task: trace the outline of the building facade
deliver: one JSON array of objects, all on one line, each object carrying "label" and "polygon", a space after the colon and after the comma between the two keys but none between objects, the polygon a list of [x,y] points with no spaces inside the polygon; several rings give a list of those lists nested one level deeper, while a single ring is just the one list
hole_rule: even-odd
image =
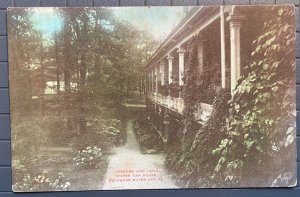
[{"label": "building facade", "polygon": [[220,7],[194,7],[169,35],[150,59],[148,60],[144,66],[147,78],[147,106],[151,113],[150,117],[154,122],[164,141],[168,141],[169,135],[170,116],[175,117],[179,120],[184,108],[184,101],[182,97],[182,88],[184,84],[184,76],[186,60],[186,48],[188,43],[195,34],[200,37],[198,45],[198,66],[196,71],[198,76],[197,83],[203,92],[204,86],[205,88],[203,95],[208,94],[198,101],[195,119],[201,126],[206,122],[213,111],[212,101],[215,94],[222,89],[227,89],[234,90],[242,73],[241,64],[241,28],[246,18],[241,7],[237,6],[222,6]]}]

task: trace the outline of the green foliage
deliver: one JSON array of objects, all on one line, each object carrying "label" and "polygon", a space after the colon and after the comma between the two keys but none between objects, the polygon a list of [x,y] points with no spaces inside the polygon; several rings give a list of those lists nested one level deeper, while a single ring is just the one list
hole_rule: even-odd
[{"label": "green foliage", "polygon": [[[32,63],[40,61],[40,58],[37,58],[35,54],[43,55],[42,46],[41,33],[34,28],[32,23],[30,23],[30,12],[33,8],[29,8],[24,10],[16,10],[10,13],[8,23],[8,34],[10,35],[8,39],[9,46],[10,76],[10,85],[14,88],[11,88],[10,92],[13,96],[9,99],[11,99],[11,107],[12,111],[18,111],[24,114],[28,114],[28,112],[32,110],[33,106],[33,102],[30,102],[33,95],[33,91],[27,91],[33,88],[33,83],[35,86],[35,90],[38,94],[45,85],[42,77],[37,73],[41,72],[41,68],[37,69],[33,72]],[[16,113],[15,116],[19,116]]]},{"label": "green foliage", "polygon": [[100,162],[103,158],[103,154],[101,148],[97,147],[96,146],[92,147],[89,146],[82,150],[79,150],[77,153],[76,157],[73,158],[73,161],[75,161],[77,166],[79,167],[91,169],[89,168],[96,168],[100,163]]},{"label": "green foliage", "polygon": [[[197,97],[197,83],[196,85],[197,78],[195,70],[197,69],[198,62],[197,53],[198,36],[194,36],[189,42],[186,50],[187,58],[185,69],[184,77],[185,83],[183,87],[182,93],[182,97],[184,101],[185,105],[181,122],[182,126],[180,126],[179,131],[180,142],[170,149],[172,151],[167,151],[166,164],[167,167],[178,174],[184,174],[180,177],[182,181],[186,173],[190,173],[190,169],[192,169],[194,165],[190,164],[189,150],[192,144],[197,128],[195,122],[195,116]],[[173,84],[169,87],[175,89],[177,84]],[[188,166],[184,166],[186,161],[188,162]]]},{"label": "green foliage", "polygon": [[[258,184],[250,181],[257,177],[264,177],[269,186],[275,178],[274,172],[285,173],[290,169],[290,165],[286,165],[285,161],[291,160],[295,149],[295,118],[296,114],[295,109],[295,43],[294,22],[293,7],[288,6],[279,8],[274,7],[273,11],[281,16],[264,23],[263,33],[253,43],[256,47],[252,54],[254,62],[246,67],[247,73],[239,80],[239,84],[234,91],[230,104],[229,115],[226,121],[226,136],[220,143],[218,147],[213,150],[213,154],[218,155],[219,160],[215,166],[213,179],[227,181],[230,186],[255,185]],[[292,178],[286,185],[293,183]]]},{"label": "green foliage", "polygon": [[174,171],[179,177],[182,186],[186,187],[209,186],[210,177],[212,173],[212,167],[216,161],[213,155],[209,154],[218,143],[223,136],[222,128],[225,124],[225,118],[228,113],[228,105],[227,103],[230,97],[230,93],[226,90],[222,90],[217,94],[213,100],[213,104],[214,110],[209,120],[200,128],[197,125],[194,118],[197,103],[199,98],[196,72],[193,71],[197,69],[198,64],[197,49],[198,37],[194,37],[187,47],[187,60],[185,74],[186,82],[183,89],[183,97],[185,102],[185,106],[182,123],[183,127],[179,129],[181,133],[181,140],[179,145],[177,144],[173,147],[176,151],[169,152],[166,159],[166,165],[168,169]]},{"label": "green foliage", "polygon": [[[12,86],[12,100],[13,122],[22,123],[22,117],[49,110],[48,106],[58,105],[53,112],[61,111],[67,114],[66,128],[58,128],[74,134],[80,133],[76,131],[79,127],[81,133],[86,133],[87,118],[94,115],[91,108],[96,103],[107,108],[118,108],[126,96],[138,89],[141,93],[145,90],[139,86],[143,86],[143,72],[140,72],[145,61],[155,50],[158,44],[150,35],[120,21],[116,20],[110,9],[104,8],[99,9],[83,8],[70,11],[59,8],[53,9],[53,14],[63,21],[62,27],[51,35],[43,36],[43,32],[35,25],[31,16],[36,10],[29,8],[24,11],[19,10],[10,12],[8,18],[10,29],[9,48],[11,77],[10,82]],[[45,95],[46,82],[53,81],[61,85],[53,88],[57,94]]]},{"label": "green foliage", "polygon": [[[218,93],[213,102],[214,110],[208,121],[200,129],[196,129],[191,122],[195,97],[193,93],[195,86],[190,80],[190,85],[185,90],[185,101],[188,105],[185,110],[184,123],[184,128],[191,128],[183,143],[174,147],[175,151],[167,154],[166,163],[168,169],[176,173],[183,187],[216,186],[240,187],[245,185],[250,186],[256,186],[260,184],[278,186],[294,184],[295,178],[289,170],[295,168],[294,163],[289,164],[285,162],[294,159],[295,149],[295,63],[295,40],[293,7],[286,6],[280,8],[274,7],[271,13],[282,17],[274,17],[265,22],[261,33],[253,43],[254,48],[250,63],[244,66],[243,74],[232,96],[228,90],[222,90]],[[187,80],[193,78],[193,73],[186,73]],[[264,180],[258,183],[257,179]]]},{"label": "green foliage", "polygon": [[[28,117],[24,118],[21,122],[16,125],[13,125],[14,129],[12,136],[13,141],[12,146],[15,155],[21,155],[29,157],[34,156],[37,152],[40,146],[50,144],[58,138],[51,138],[52,132],[51,128],[53,124],[60,122],[59,117],[51,115],[44,115],[46,116],[34,117]],[[24,150],[30,150],[25,153],[24,154]]]},{"label": "green foliage", "polygon": [[136,136],[141,150],[144,153],[150,153],[160,152],[162,151],[164,147],[163,140],[154,127],[154,125],[149,121],[147,117],[147,113],[143,113],[145,112],[143,111],[138,114],[136,122],[135,120],[134,131]]},{"label": "green foliage", "polygon": [[197,88],[198,92],[197,93],[197,98],[199,102],[210,104],[213,104],[214,98],[216,97],[217,93],[217,91],[211,88],[205,88],[205,85],[198,85]]},{"label": "green foliage", "polygon": [[183,98],[185,105],[185,107],[183,111],[183,126],[184,124],[183,132],[183,136],[182,138],[184,146],[183,149],[184,153],[187,150],[185,146],[189,146],[191,144],[184,140],[190,139],[192,138],[187,135],[195,135],[195,131],[193,128],[193,124],[195,120],[195,116],[197,97],[197,73],[194,71],[197,70],[198,60],[197,53],[198,55],[198,37],[194,36],[189,43],[187,49],[187,59],[186,63],[184,76],[185,80],[185,83],[183,89]]},{"label": "green foliage", "polygon": [[158,86],[158,93],[164,96],[168,96],[169,94],[169,87],[168,89],[169,85],[170,84],[161,85],[161,83],[159,83]]},{"label": "green foliage", "polygon": [[[217,95],[214,100],[213,104],[214,110],[209,120],[200,128],[194,127],[195,135],[190,137],[191,144],[190,149],[188,149],[184,152],[178,150],[178,143],[172,149],[172,153],[167,154],[166,163],[167,167],[179,175],[180,183],[183,187],[198,187],[200,184],[203,188],[204,186],[210,187],[216,184],[215,182],[211,181],[211,176],[213,173],[215,163],[218,162],[218,158],[216,158],[212,153],[213,150],[224,137],[225,133],[223,129],[226,124],[226,118],[228,115],[228,111],[229,107],[228,102],[231,96],[229,90],[221,90]],[[214,154],[221,150],[228,141],[224,139],[223,142],[219,148],[219,150],[214,151]]]},{"label": "green foliage", "polygon": [[101,147],[101,148],[104,153],[108,152],[114,147],[118,145],[124,140],[122,127],[120,120],[114,119],[113,118],[109,119],[104,118],[105,116],[97,115],[99,116],[87,117],[87,128],[88,132],[81,135],[76,135],[76,136],[72,138],[72,143],[73,147],[79,149],[83,149],[89,146],[94,146]]},{"label": "green foliage", "polygon": [[179,97],[179,93],[182,92],[183,87],[179,85],[180,84],[176,81],[173,81],[173,82],[167,85],[167,89],[169,90],[170,94],[170,96],[174,98],[178,98]]}]

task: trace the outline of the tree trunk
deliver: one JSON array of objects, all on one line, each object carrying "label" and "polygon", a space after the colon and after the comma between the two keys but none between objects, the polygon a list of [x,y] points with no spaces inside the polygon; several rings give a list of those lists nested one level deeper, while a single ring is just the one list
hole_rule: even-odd
[{"label": "tree trunk", "polygon": [[[44,59],[44,53],[43,42],[41,41],[40,59],[41,73],[41,79],[42,87],[47,87],[46,85],[47,83],[45,77]],[[43,93],[40,99],[41,99],[41,107],[40,105],[42,114],[43,116],[45,113],[45,108],[42,106],[45,106],[44,99],[44,95]],[[30,90],[32,90],[31,88]]]},{"label": "tree trunk", "polygon": [[60,64],[58,46],[57,35],[56,33],[54,38],[55,44],[55,50],[56,66],[56,78],[57,86],[56,91],[58,96],[60,93]]},{"label": "tree trunk", "polygon": [[[73,130],[72,123],[72,118],[71,113],[72,115],[71,102],[71,98],[70,100],[71,94],[71,89],[70,85],[71,75],[69,66],[70,62],[69,61],[68,54],[66,54],[64,62],[64,86],[65,90],[64,95],[65,109],[67,121],[66,120],[67,127],[67,131],[71,131]],[[67,46],[65,50],[68,50],[68,48]]]},{"label": "tree trunk", "polygon": [[85,134],[86,132],[86,121],[87,123],[86,116],[86,111],[85,106],[86,106],[85,102],[86,98],[86,89],[85,91],[86,81],[87,67],[86,62],[85,51],[83,55],[81,58],[81,63],[79,66],[79,79],[80,83],[79,90],[79,97],[78,102],[80,117],[78,122],[80,131],[78,131],[82,134]]},{"label": "tree trunk", "polygon": [[127,77],[126,82],[126,96],[128,99],[129,95],[129,82]]}]

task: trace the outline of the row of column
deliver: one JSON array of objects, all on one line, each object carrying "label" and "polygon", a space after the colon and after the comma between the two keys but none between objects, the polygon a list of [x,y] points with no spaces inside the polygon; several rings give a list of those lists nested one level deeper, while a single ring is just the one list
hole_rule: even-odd
[{"label": "row of column", "polygon": [[[165,70],[165,67],[164,60],[160,61],[158,64],[151,68],[150,67],[149,77],[148,75],[150,86],[151,91],[155,92],[156,94],[158,91],[158,84],[160,80],[161,84],[161,85],[165,85],[166,81],[165,80],[165,73],[168,72],[168,82],[169,84],[173,83],[173,77],[172,79],[173,71],[173,62],[174,58],[173,56],[169,54],[167,57],[168,63],[168,70]],[[179,77],[178,81],[179,85],[183,85],[184,83],[183,79],[184,75],[184,58],[185,50],[181,48],[180,48],[177,50],[178,54],[178,62]]]},{"label": "row of column", "polygon": [[[229,22],[230,34],[230,78],[231,83],[230,88],[232,92],[234,90],[241,75],[240,60],[240,34],[241,22],[244,18],[243,16],[236,14],[231,14],[225,19]],[[173,70],[173,63],[174,57],[169,54],[167,57],[168,63],[168,71],[165,71],[165,65],[163,60],[156,65],[150,68],[149,76],[150,90],[156,93],[158,92],[158,82],[160,81],[162,85],[165,85],[165,73],[168,72],[168,83],[171,84],[174,79],[172,78]],[[221,82],[222,88],[226,88],[226,80],[225,49],[225,30],[224,25],[225,23],[223,6],[221,6],[220,11],[220,32],[221,38],[220,42],[221,52],[221,60],[220,58],[221,66]],[[184,73],[184,66],[185,50],[180,46],[177,51],[178,55],[178,63],[179,77],[178,82],[181,87],[184,83],[183,79]],[[200,41],[198,48],[199,75],[203,75],[203,43]],[[160,75],[160,80],[158,79]]]}]

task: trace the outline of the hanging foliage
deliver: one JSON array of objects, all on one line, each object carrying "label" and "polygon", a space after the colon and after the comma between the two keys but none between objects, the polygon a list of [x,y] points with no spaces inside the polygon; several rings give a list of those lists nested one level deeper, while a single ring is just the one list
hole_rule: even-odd
[{"label": "hanging foliage", "polygon": [[214,149],[212,153],[218,156],[219,159],[214,168],[214,178],[227,182],[229,186],[258,185],[257,181],[259,177],[265,178],[260,184],[267,186],[273,185],[276,186],[276,181],[272,183],[275,178],[273,173],[278,171],[278,175],[283,178],[279,180],[281,186],[295,184],[295,179],[289,169],[296,169],[292,161],[289,165],[285,161],[291,161],[295,152],[295,118],[296,114],[295,109],[295,50],[294,14],[292,5],[285,7],[274,7],[273,10],[279,16],[267,22],[265,22],[263,32],[253,43],[256,47],[252,54],[254,61],[246,68],[248,74],[241,78],[230,102],[230,108],[226,128],[226,137],[220,142],[219,146]]},{"label": "hanging foliage", "polygon": [[186,52],[187,61],[186,61],[184,77],[185,81],[182,92],[182,97],[184,101],[185,105],[183,112],[182,120],[181,125],[179,129],[180,135],[180,144],[175,147],[177,151],[176,152],[172,151],[168,153],[166,160],[166,164],[169,169],[179,172],[184,172],[183,166],[187,156],[188,156],[188,151],[194,137],[197,128],[195,124],[195,117],[197,97],[197,77],[195,72],[193,72],[197,69],[198,63],[197,54],[198,36],[194,36],[187,45]]},{"label": "hanging foliage", "polygon": [[197,73],[194,71],[197,70],[198,62],[197,53],[198,37],[194,36],[189,43],[187,49],[186,48],[187,58],[184,75],[185,81],[185,83],[183,89],[183,97],[182,95],[185,105],[185,107],[183,111],[183,123],[184,127],[183,131],[184,137],[183,135],[183,140],[187,140],[189,135],[192,135],[196,132],[192,131],[193,127],[193,124],[195,121],[196,104],[197,100]]},{"label": "hanging foliage", "polygon": [[195,116],[198,99],[199,86],[197,86],[197,73],[194,71],[197,70],[198,62],[197,53],[199,41],[199,36],[195,36],[188,45],[187,50],[187,61],[185,69],[185,84],[183,90],[183,98],[185,103],[185,107],[182,118],[182,128],[179,130],[182,132],[181,143],[177,149],[177,151],[173,151],[167,155],[166,162],[167,167],[177,173],[180,177],[181,185],[187,187],[197,187],[197,184],[203,186],[206,182],[210,181],[210,177],[213,171],[212,167],[216,160],[210,152],[218,143],[223,136],[224,131],[221,129],[225,124],[225,119],[228,113],[228,101],[230,98],[230,92],[226,90],[220,91],[213,101],[214,110],[210,118],[202,127],[196,123]]},{"label": "hanging foliage", "polygon": [[[193,126],[196,100],[195,92],[198,92],[195,80],[195,67],[197,63],[195,52],[197,48],[197,41],[195,37],[187,48],[187,59],[185,74],[186,81],[183,91],[183,97],[185,104],[181,131],[183,136],[181,142],[171,154],[167,155],[166,163],[167,167],[177,173],[178,178],[182,187],[221,187],[264,186],[293,185],[295,181],[295,173],[288,169],[295,169],[294,162],[286,163],[293,159],[296,151],[295,140],[295,118],[296,114],[295,109],[295,46],[294,17],[293,6],[274,7],[272,13],[277,16],[265,22],[262,32],[253,43],[254,49],[250,60],[251,64],[243,66],[244,75],[240,79],[232,97],[229,90],[221,90],[214,99],[213,106],[214,110],[208,121],[200,128]],[[279,173],[274,175],[274,171]]]}]

